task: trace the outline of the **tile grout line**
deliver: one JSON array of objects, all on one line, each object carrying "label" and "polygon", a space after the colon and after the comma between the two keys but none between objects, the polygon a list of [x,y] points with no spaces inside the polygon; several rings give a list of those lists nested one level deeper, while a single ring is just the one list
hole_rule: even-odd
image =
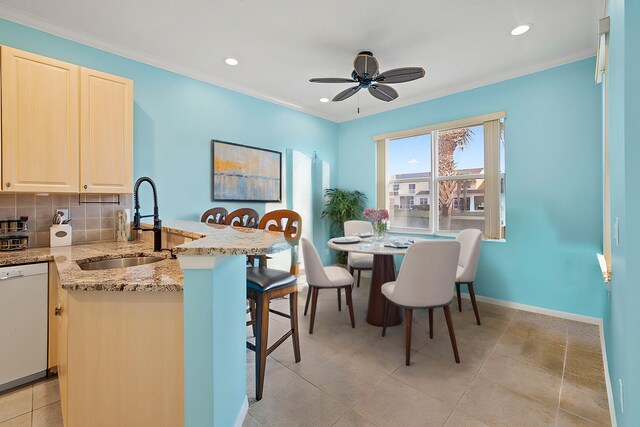
[{"label": "tile grout line", "polygon": [[567,336],[565,342],[565,350],[563,367],[563,371],[561,380],[561,384],[559,390],[558,397],[558,401],[556,414],[555,421],[554,425],[557,426],[559,417],[560,406],[560,402],[564,385],[564,381],[566,369],[567,360],[568,352],[568,326],[567,328]]},{"label": "tile grout line", "polygon": [[30,425],[33,426],[33,420],[34,402],[34,387],[35,386],[31,385],[31,404],[30,421]]},{"label": "tile grout line", "polygon": [[[316,389],[323,393],[328,397],[333,400],[341,404],[338,400],[323,389],[320,387],[312,383],[308,380],[292,370],[287,366],[272,357],[271,359],[282,366],[287,369],[295,375],[312,386]],[[336,422],[340,420],[346,413],[342,415],[336,421]],[[349,407],[347,413],[352,410]],[[342,405],[346,407],[348,406],[344,405]]]},{"label": "tile grout line", "polygon": [[[489,353],[483,363],[478,370],[469,384],[467,388],[458,400],[454,406],[454,408],[451,413],[447,419],[447,421],[456,410],[457,410],[472,418],[478,420],[476,418],[460,409],[458,407],[461,401],[467,393],[470,388],[472,384],[478,376],[482,369],[484,367],[488,360],[494,352],[499,343],[506,333],[513,320],[515,313],[513,313],[509,320],[505,329],[497,341],[493,348]],[[478,421],[483,422],[479,420]]]}]

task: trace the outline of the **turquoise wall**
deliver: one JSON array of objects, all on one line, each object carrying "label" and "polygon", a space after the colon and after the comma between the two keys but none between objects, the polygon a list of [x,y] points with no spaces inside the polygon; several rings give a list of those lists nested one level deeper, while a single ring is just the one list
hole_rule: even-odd
[{"label": "turquoise wall", "polygon": [[[611,20],[609,61],[607,70],[609,117],[609,137],[611,212],[612,223],[618,217],[619,231],[619,243],[612,242],[612,274],[610,303],[605,319],[605,340],[618,426],[640,426],[640,371],[637,360],[640,350],[640,336],[636,329],[640,321],[640,312],[637,308],[637,303],[640,299],[640,289],[637,279],[640,275],[640,249],[634,242],[640,241],[640,222],[636,219],[640,210],[640,202],[637,188],[640,181],[640,170],[637,163],[640,158],[640,50],[640,2],[627,0],[611,0],[608,7]],[[623,382],[624,396],[624,412],[622,412],[622,397],[620,393],[619,380]]]},{"label": "turquoise wall", "polygon": [[217,257],[206,270],[201,266],[189,269],[190,260],[179,257],[184,273],[184,393],[185,427],[214,426],[234,426],[247,397],[246,381],[247,375],[245,338],[246,332],[246,258],[242,256]]},{"label": "turquoise wall", "polygon": [[[602,317],[607,301],[595,254],[602,251],[601,91],[593,80],[595,61],[591,58],[544,71],[341,124],[339,130],[338,186],[365,191],[372,207],[375,201],[375,152],[372,137],[377,134],[401,130],[499,111],[506,110],[506,242],[484,242],[475,289],[478,294],[509,301],[585,315]],[[358,169],[351,167],[354,158],[364,167]]]},{"label": "turquoise wall", "polygon": [[[336,171],[338,124],[272,103],[169,72],[4,20],[0,20],[0,44],[25,50],[126,77],[134,80],[134,177],[145,175],[152,177],[158,186],[160,211],[162,219],[182,219],[199,220],[201,214],[209,207],[223,205],[230,210],[246,206],[252,207],[261,213],[265,211],[264,203],[227,203],[213,202],[211,196],[211,138],[272,149],[285,153],[287,149],[297,150],[311,156],[317,151],[319,161],[328,161],[332,165],[331,175]],[[142,188],[143,210],[153,212],[148,188]],[[326,245],[328,234],[315,236],[317,245]]]}]

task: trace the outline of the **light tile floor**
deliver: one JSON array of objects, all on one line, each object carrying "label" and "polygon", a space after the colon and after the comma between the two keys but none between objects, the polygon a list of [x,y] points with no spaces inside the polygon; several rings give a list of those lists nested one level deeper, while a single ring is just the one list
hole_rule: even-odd
[{"label": "light tile floor", "polygon": [[[465,300],[462,313],[452,310],[461,363],[455,364],[442,312],[436,312],[434,319],[435,339],[429,340],[426,310],[414,312],[412,366],[404,366],[404,325],[388,328],[386,338],[380,336],[380,329],[365,322],[369,276],[365,272],[361,288],[354,288],[354,305],[356,312],[356,329],[351,329],[344,299],[342,312],[337,311],[336,291],[320,291],[314,335],[308,335],[308,318],[302,312],[306,295],[306,284],[302,287],[299,300],[302,362],[295,364],[289,339],[268,357],[264,396],[260,402],[255,401],[254,354],[248,350],[247,382],[250,406],[244,426],[454,426],[591,426],[610,425],[610,420],[598,328],[591,325],[480,303],[482,326],[476,326],[470,303]],[[0,395],[0,427],[31,426],[62,427],[57,379],[52,379]],[[270,345],[287,330],[287,319],[272,315],[269,334]],[[289,301],[279,300],[272,303],[274,308],[287,312]]]},{"label": "light tile floor", "polygon": [[[291,345],[288,340],[271,354],[267,363],[264,397],[260,402],[255,401],[254,354],[248,350],[247,384],[250,404],[245,426],[443,426],[588,426],[611,425],[598,326],[480,303],[481,326],[476,325],[470,301],[464,300],[462,314],[453,303],[452,310],[461,363],[455,364],[442,310],[436,312],[434,319],[434,340],[428,338],[427,310],[414,311],[411,366],[404,366],[404,325],[388,328],[386,338],[380,336],[381,329],[367,324],[365,320],[370,275],[365,274],[360,289],[354,288],[354,305],[356,312],[356,329],[351,329],[343,295],[343,311],[338,313],[336,291],[320,290],[314,335],[308,334],[309,318],[302,313],[306,295],[306,284],[300,291],[299,304],[302,362],[295,364]],[[288,319],[271,315],[269,345],[286,332]],[[275,309],[287,312],[289,302],[280,300],[272,303]]]},{"label": "light tile floor", "polygon": [[60,396],[57,378],[45,379],[34,384],[26,386],[10,392],[0,394],[0,427],[63,427],[60,401]]}]

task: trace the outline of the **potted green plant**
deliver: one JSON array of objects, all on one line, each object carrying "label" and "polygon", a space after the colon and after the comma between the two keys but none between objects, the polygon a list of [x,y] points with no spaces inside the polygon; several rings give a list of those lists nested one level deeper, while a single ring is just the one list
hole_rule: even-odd
[{"label": "potted green plant", "polygon": [[[322,218],[327,218],[330,223],[330,234],[332,238],[344,235],[344,221],[361,219],[366,198],[365,194],[356,190],[351,191],[334,188],[325,190],[325,208],[322,214]],[[337,260],[338,264],[346,264],[348,255],[344,252],[337,252]]]}]

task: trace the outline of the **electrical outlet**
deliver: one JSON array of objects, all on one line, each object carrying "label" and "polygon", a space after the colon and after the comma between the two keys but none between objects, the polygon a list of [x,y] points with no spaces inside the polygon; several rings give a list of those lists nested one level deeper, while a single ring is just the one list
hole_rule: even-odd
[{"label": "electrical outlet", "polygon": [[623,383],[621,378],[619,378],[619,387],[620,399],[621,413],[624,413],[624,396]]},{"label": "electrical outlet", "polygon": [[68,220],[69,218],[69,209],[67,208],[59,208],[56,210],[56,214],[57,212],[61,212],[63,216],[62,215],[62,220]]}]

